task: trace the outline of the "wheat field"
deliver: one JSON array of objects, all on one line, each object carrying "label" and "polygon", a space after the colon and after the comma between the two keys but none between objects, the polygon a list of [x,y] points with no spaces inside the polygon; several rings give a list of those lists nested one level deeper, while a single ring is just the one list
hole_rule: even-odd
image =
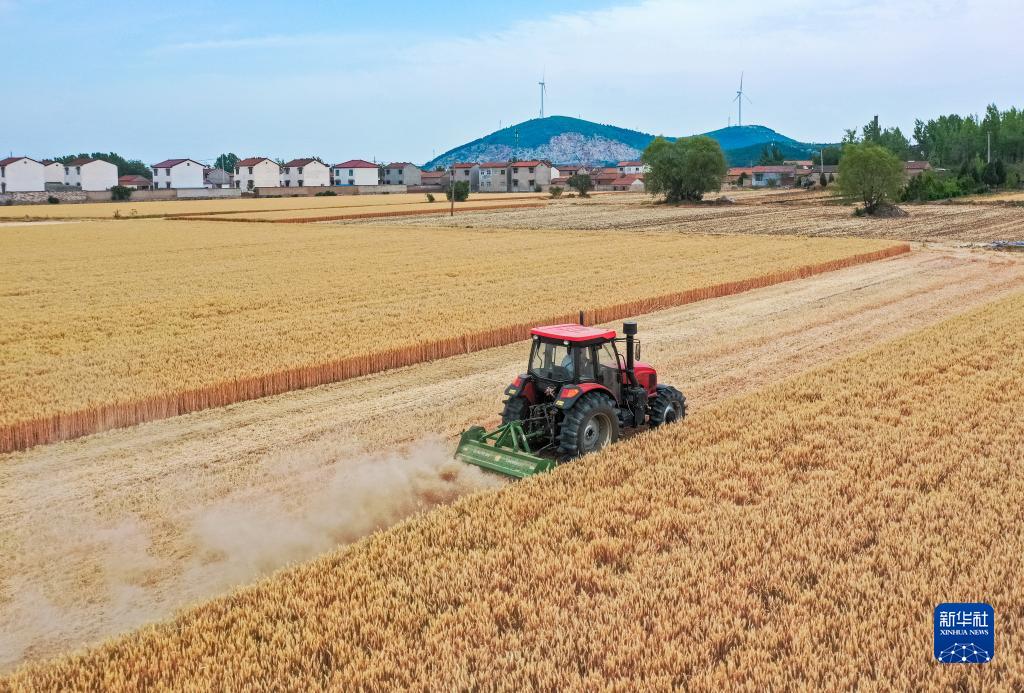
[{"label": "wheat field", "polygon": [[225,213],[207,217],[200,216],[188,217],[203,220],[248,222],[300,223],[349,219],[368,219],[386,217],[418,216],[435,214],[447,216],[450,212],[474,212],[543,207],[546,201],[533,197],[517,198],[511,195],[504,198],[478,200],[475,196],[468,201],[452,204],[439,194],[436,201],[431,203],[422,198],[415,202],[396,204],[380,204],[338,207],[325,207],[297,210],[278,210],[253,212]]},{"label": "wheat field", "polygon": [[[1019,337],[1024,320],[1024,295],[1019,294],[859,355],[695,414],[682,424],[637,436],[597,455],[502,490],[471,496],[249,587],[182,613],[177,618],[77,655],[25,667],[6,682],[13,690],[186,688],[303,690],[456,689],[663,689],[685,687],[703,690],[1017,689],[1024,687],[1024,656],[1017,644],[1024,631],[1024,473],[1023,358]],[[973,668],[936,665],[931,655],[932,611],[939,602],[985,600],[994,606],[1000,636],[992,663]]]},{"label": "wheat field", "polygon": [[[422,204],[426,199],[424,193],[397,193],[393,194],[374,194],[261,198],[237,198],[200,200],[140,201],[89,203],[74,203],[0,206],[0,219],[87,219],[112,219],[117,212],[121,218],[249,212],[253,213],[274,211],[383,206]],[[473,193],[469,201],[542,199],[547,196],[539,193]],[[435,193],[439,204],[444,198],[443,194]]]},{"label": "wheat field", "polygon": [[574,321],[581,309],[598,322],[748,289],[905,251],[905,246],[854,240],[768,239],[651,236],[642,240],[618,234],[490,232],[441,230],[415,233],[369,227],[345,228],[305,225],[229,224],[193,221],[137,220],[4,229],[0,235],[0,254],[5,258],[0,287],[0,452],[323,383],[517,341],[536,323]]}]

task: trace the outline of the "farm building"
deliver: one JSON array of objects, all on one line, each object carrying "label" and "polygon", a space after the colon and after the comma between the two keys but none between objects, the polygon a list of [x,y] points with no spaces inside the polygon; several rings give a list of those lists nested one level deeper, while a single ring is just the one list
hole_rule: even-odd
[{"label": "farm building", "polygon": [[551,176],[551,162],[540,160],[529,160],[527,161],[519,161],[510,163],[509,192],[531,192],[538,188],[545,189],[550,186]]},{"label": "farm building", "polygon": [[723,179],[723,184],[734,185],[741,187],[750,187],[752,182],[753,172],[752,167],[732,167],[728,169],[726,176]]},{"label": "farm building", "polygon": [[379,165],[363,160],[356,159],[336,164],[332,168],[334,186],[340,186],[373,186],[379,184]]},{"label": "farm building", "polygon": [[64,164],[65,176],[64,184],[88,191],[98,191],[107,190],[117,185],[118,172],[116,165],[102,160],[89,157],[79,157]]},{"label": "farm building", "polygon": [[751,168],[752,178],[751,187],[758,188],[760,187],[787,186],[793,185],[795,181],[795,169],[793,166],[777,165],[769,165],[767,166],[755,166]]},{"label": "farm building", "polygon": [[65,171],[63,163],[49,159],[45,159],[41,162],[44,167],[45,184],[63,185],[65,181]]},{"label": "farm building", "polygon": [[421,171],[417,166],[407,162],[396,162],[387,165],[380,169],[379,178],[379,182],[384,185],[408,185],[417,186],[422,184]]},{"label": "farm building", "polygon": [[208,189],[223,189],[233,187],[233,176],[226,171],[220,168],[206,168],[204,171],[204,187]]},{"label": "farm building", "polygon": [[639,192],[644,192],[645,189],[643,176],[638,174],[630,174],[618,178],[612,181],[612,190],[618,191]]},{"label": "farm building", "polygon": [[480,165],[476,163],[457,163],[452,166],[455,176],[455,181],[464,181],[469,182],[471,191],[476,192],[480,190]]},{"label": "farm building", "polygon": [[146,177],[139,175],[133,174],[129,175],[120,176],[117,181],[117,185],[134,190],[147,190],[151,188],[152,182]]},{"label": "farm building", "polygon": [[603,191],[612,190],[612,185],[620,176],[617,167],[607,167],[594,170],[590,172],[591,179],[595,190]]},{"label": "farm building", "polygon": [[586,166],[574,164],[555,164],[553,167],[553,177],[570,177],[578,173],[587,173],[589,169]]},{"label": "farm building", "polygon": [[204,167],[201,163],[190,159],[169,159],[153,165],[153,189],[179,189],[204,188],[204,179],[203,175]]},{"label": "farm building", "polygon": [[421,185],[435,187],[442,189],[446,189],[449,184],[450,177],[448,171],[423,171],[421,175]]},{"label": "farm building", "polygon": [[931,170],[931,164],[927,161],[907,161],[904,165],[904,172],[906,176],[911,177],[919,175],[927,170]]},{"label": "farm building", "polygon": [[507,162],[493,161],[479,164],[479,168],[480,192],[505,192],[509,191],[509,178],[508,176],[510,164]]},{"label": "farm building", "polygon": [[649,167],[641,161],[632,160],[634,161],[619,161],[616,166],[620,175],[620,176],[635,175],[640,175],[649,172]]},{"label": "farm building", "polygon": [[331,184],[330,168],[320,160],[313,158],[298,158],[285,163],[281,168],[280,183],[281,187],[325,187]]},{"label": "farm building", "polygon": [[245,190],[262,187],[278,187],[281,183],[281,168],[275,161],[265,157],[251,157],[239,161],[236,165],[234,179],[234,187]]},{"label": "farm building", "polygon": [[28,157],[11,157],[0,160],[0,193],[7,192],[42,192],[45,188],[45,171],[42,163]]}]

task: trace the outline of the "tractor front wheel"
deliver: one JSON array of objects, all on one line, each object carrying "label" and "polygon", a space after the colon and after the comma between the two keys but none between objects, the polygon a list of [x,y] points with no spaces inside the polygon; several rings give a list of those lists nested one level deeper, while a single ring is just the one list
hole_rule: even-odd
[{"label": "tractor front wheel", "polygon": [[649,423],[651,428],[675,422],[684,418],[686,414],[686,400],[684,395],[672,386],[658,387],[657,395],[651,400],[649,407]]},{"label": "tractor front wheel", "polygon": [[559,437],[559,454],[569,457],[577,457],[591,453],[615,442],[619,436],[618,416],[614,408],[606,396],[595,393],[584,397],[573,406],[564,416]]}]

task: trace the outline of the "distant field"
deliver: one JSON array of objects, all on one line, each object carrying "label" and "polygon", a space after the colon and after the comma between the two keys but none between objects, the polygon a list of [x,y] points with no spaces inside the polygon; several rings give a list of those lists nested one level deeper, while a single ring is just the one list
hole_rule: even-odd
[{"label": "distant field", "polygon": [[966,196],[961,198],[956,198],[955,202],[966,202],[977,203],[996,202],[1000,203],[1009,202],[1024,202],[1024,191],[1003,191],[987,194]]},{"label": "distant field", "polygon": [[[207,219],[227,221],[298,222],[327,221],[342,219],[362,219],[389,216],[418,216],[434,214],[448,214],[450,210],[450,203],[441,196],[433,203],[425,202],[422,196],[417,201],[398,204],[351,205],[343,207],[324,207],[300,210],[284,210],[219,214]],[[455,202],[454,211],[459,212],[513,209],[517,207],[529,208],[545,205],[546,201],[536,196],[518,198],[513,195],[504,195],[499,197],[491,196],[481,199],[473,196],[467,202]],[[201,215],[196,219],[204,219]]]},{"label": "distant field", "polygon": [[[89,218],[110,219],[117,213],[123,218],[138,216],[146,217],[191,214],[206,214],[234,212],[257,212],[330,208],[374,207],[425,203],[425,193],[400,193],[396,194],[375,194],[265,198],[239,198],[216,200],[190,200],[107,203],[97,203],[0,206],[0,219],[22,219],[26,218],[55,219]],[[547,197],[538,193],[473,193],[471,201],[533,199]],[[435,193],[439,203],[444,200],[444,195]]]},{"label": "distant field", "polygon": [[850,239],[769,238],[654,235],[639,240],[634,234],[494,232],[438,229],[414,234],[402,229],[157,220],[128,220],[0,229],[0,315],[0,451],[322,383],[522,339],[531,322],[572,320],[584,308],[592,320],[605,320],[769,284],[867,259],[860,255],[890,252],[891,243]]}]

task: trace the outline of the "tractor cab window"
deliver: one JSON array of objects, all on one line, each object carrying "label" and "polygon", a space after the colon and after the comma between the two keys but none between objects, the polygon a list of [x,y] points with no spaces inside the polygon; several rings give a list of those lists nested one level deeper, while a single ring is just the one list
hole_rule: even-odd
[{"label": "tractor cab window", "polygon": [[540,379],[559,382],[571,382],[573,378],[572,350],[561,344],[539,341],[535,341],[531,355],[529,367],[529,372]]},{"label": "tractor cab window", "polygon": [[613,389],[619,381],[620,365],[617,353],[614,347],[611,343],[606,343],[599,348],[599,380],[607,387]]}]

